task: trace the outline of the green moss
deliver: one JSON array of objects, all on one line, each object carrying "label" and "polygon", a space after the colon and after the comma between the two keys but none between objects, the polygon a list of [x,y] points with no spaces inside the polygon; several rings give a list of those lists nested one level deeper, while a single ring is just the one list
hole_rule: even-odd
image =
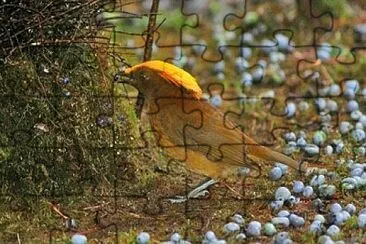
[{"label": "green moss", "polygon": [[343,17],[341,18],[351,17],[352,12],[347,0],[321,0],[319,1],[315,1],[315,7],[317,7],[317,9],[321,9],[330,11],[336,17]]},{"label": "green moss", "polygon": [[354,229],[358,228],[357,217],[358,216],[352,216],[344,223],[343,230],[346,234],[348,230],[349,231],[350,231]]},{"label": "green moss", "polygon": [[301,237],[301,243],[315,244],[316,242],[316,235],[312,233],[306,232],[308,233],[303,234]]},{"label": "green moss", "polygon": [[138,235],[137,231],[134,229],[132,229],[128,232],[119,232],[118,235],[118,243],[134,244],[137,243],[136,240],[137,235]]}]

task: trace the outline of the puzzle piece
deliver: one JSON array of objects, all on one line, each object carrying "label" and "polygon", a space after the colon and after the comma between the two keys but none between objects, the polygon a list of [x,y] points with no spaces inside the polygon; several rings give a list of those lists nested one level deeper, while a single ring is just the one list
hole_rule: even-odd
[{"label": "puzzle piece", "polygon": [[[41,184],[25,194],[45,197],[66,195],[61,204],[68,205],[67,211],[71,218],[80,216],[81,225],[78,231],[85,234],[90,242],[101,241],[127,243],[135,240],[136,233],[130,229],[150,232],[152,241],[168,240],[174,231],[194,243],[203,241],[201,237],[207,230],[221,231],[224,224],[231,220],[233,213],[242,213],[247,223],[254,219],[266,223],[274,216],[268,206],[274,197],[274,189],[284,185],[291,187],[291,181],[300,179],[310,184],[305,176],[293,173],[284,176],[278,181],[271,181],[268,176],[269,167],[250,160],[247,151],[253,143],[243,138],[235,142],[220,139],[219,135],[212,136],[209,141],[202,142],[203,131],[214,124],[213,118],[203,114],[203,109],[192,105],[193,100],[183,96],[160,96],[151,103],[150,111],[144,113],[141,120],[144,125],[149,124],[148,117],[158,118],[169,104],[176,105],[167,117],[160,119],[165,131],[174,128],[180,136],[172,143],[161,132],[148,126],[140,128],[131,106],[137,101],[136,93],[127,87],[109,81],[108,66],[119,66],[117,56],[121,54],[131,63],[140,63],[145,46],[147,22],[152,1],[120,3],[99,3],[102,9],[95,11],[98,36],[92,45],[99,60],[97,65],[91,57],[85,59],[84,52],[64,48],[65,56],[81,59],[83,66],[79,66],[69,60],[60,62],[52,56],[58,49],[41,46],[41,56],[32,72],[21,76],[31,63],[13,63],[13,67],[22,67],[16,72],[4,73],[0,70],[0,78],[8,77],[20,83],[0,82],[0,89],[5,95],[0,97],[2,104],[0,120],[0,164],[0,177],[1,185],[7,185],[9,176],[16,179],[13,188],[20,191],[19,183],[32,186],[31,177],[36,178]],[[333,137],[347,141],[362,138],[354,144],[357,148],[365,148],[361,133],[337,134],[341,123],[358,113],[351,115],[349,100],[359,101],[358,110],[365,114],[362,90],[365,86],[361,73],[364,45],[346,43],[341,45],[336,35],[338,22],[330,11],[320,8],[317,1],[211,1],[161,1],[157,23],[154,33],[153,58],[168,60],[190,72],[197,80],[205,93],[202,99],[221,110],[223,115],[216,124],[222,127],[225,135],[244,132],[265,146],[281,151],[297,141],[283,140],[284,133],[306,131],[306,143],[315,143],[315,134],[321,130],[334,135],[319,146],[320,153],[311,156],[298,146],[293,156],[300,162],[307,162],[326,167],[337,158],[333,155],[324,155],[329,145],[338,153],[341,144],[333,143]],[[198,173],[205,174],[214,165],[225,171],[223,163],[231,151],[235,151],[238,160],[245,165],[252,165],[258,173],[234,183],[222,181],[210,187],[209,194],[174,205],[169,199],[178,194],[188,195],[195,184],[202,180],[202,175],[186,172],[186,168],[194,168]],[[59,224],[47,225],[51,242],[70,239],[70,232]],[[347,148],[338,158],[362,160],[364,156]],[[358,93],[350,95],[347,80],[360,79]],[[184,165],[189,159],[208,161],[213,165]],[[29,172],[13,172],[10,167],[15,161],[18,169],[29,163]],[[339,91],[331,95],[325,91],[332,82],[339,85]],[[331,39],[332,56],[325,53],[323,43]],[[9,234],[5,242],[19,241],[19,235]],[[168,160],[162,151],[176,151]],[[12,196],[11,188],[3,188],[2,194]],[[291,207],[291,211],[303,211],[304,205]],[[5,35],[0,34],[0,43],[8,33],[8,28],[3,28]],[[299,19],[308,19],[305,26],[298,25]],[[43,15],[29,19],[43,22]],[[257,241],[268,242],[270,238],[260,237]],[[295,15],[295,3],[302,12]],[[23,148],[33,149],[31,153],[22,152]],[[201,152],[201,157],[192,154],[195,150]],[[113,57],[109,60],[107,52],[113,52]],[[29,58],[39,53],[34,49]],[[342,69],[333,73],[331,67]],[[179,121],[174,120],[175,116],[181,116]],[[351,124],[355,124],[357,119],[352,118]],[[82,201],[83,207],[75,204]],[[102,75],[95,75],[98,69]]]}]

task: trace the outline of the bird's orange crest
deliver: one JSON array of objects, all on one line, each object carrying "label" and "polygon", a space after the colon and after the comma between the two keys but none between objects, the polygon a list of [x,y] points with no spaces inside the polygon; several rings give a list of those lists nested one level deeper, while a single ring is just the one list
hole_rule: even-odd
[{"label": "bird's orange crest", "polygon": [[135,72],[141,69],[148,69],[153,71],[159,74],[163,78],[171,84],[178,87],[182,87],[193,94],[195,98],[199,99],[202,94],[202,90],[198,85],[195,78],[187,72],[182,69],[175,66],[169,63],[157,60],[149,61],[134,66],[126,69],[124,72],[128,74]]}]

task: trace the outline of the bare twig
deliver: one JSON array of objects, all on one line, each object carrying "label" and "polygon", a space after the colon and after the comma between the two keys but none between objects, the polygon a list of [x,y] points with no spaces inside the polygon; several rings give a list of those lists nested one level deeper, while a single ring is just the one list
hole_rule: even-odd
[{"label": "bare twig", "polygon": [[64,214],[60,211],[58,206],[54,204],[49,202],[49,204],[52,210],[62,217],[62,218],[66,220],[67,219],[69,219],[69,217]]},{"label": "bare twig", "polygon": [[17,240],[18,244],[21,244],[21,241],[19,233],[17,233]]},{"label": "bare twig", "polygon": [[[144,61],[147,61],[151,59],[152,49],[153,44],[154,40],[154,35],[156,23],[156,18],[158,10],[159,4],[159,0],[153,0],[149,16],[149,20],[147,30],[146,40],[145,44],[144,55]],[[137,101],[135,107],[136,116],[141,119],[141,114],[144,102],[144,100],[143,95],[139,92],[137,97]]]},{"label": "bare twig", "polygon": [[111,203],[109,202],[105,202],[107,203],[103,203],[95,206],[92,206],[83,208],[83,210],[92,210],[99,209]]},{"label": "bare twig", "polygon": [[147,61],[151,59],[152,50],[152,46],[154,41],[154,34],[155,30],[156,20],[159,4],[159,0],[153,0],[149,16],[149,20],[147,30],[146,40],[145,44],[144,57],[144,61]]}]

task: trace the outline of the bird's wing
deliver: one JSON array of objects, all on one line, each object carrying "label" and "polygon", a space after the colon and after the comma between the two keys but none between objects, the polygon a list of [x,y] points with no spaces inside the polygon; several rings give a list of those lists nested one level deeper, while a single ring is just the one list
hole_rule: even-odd
[{"label": "bird's wing", "polygon": [[240,130],[235,123],[226,118],[223,113],[206,102],[199,101],[201,102],[196,103],[203,115],[202,124],[203,122],[202,128],[196,131],[185,133],[185,136],[195,138],[195,140],[204,144],[206,143],[211,145],[209,155],[218,156],[222,156],[222,162],[237,165],[239,164],[247,166],[253,169],[259,169],[260,167],[257,163],[247,160],[248,158],[259,158],[266,161],[279,162],[286,164],[291,167],[298,170],[306,170],[306,166],[301,165],[300,163],[285,155],[259,144]]},{"label": "bird's wing", "polygon": [[256,165],[251,160],[249,163],[248,155],[250,158],[248,147],[250,146],[259,146],[255,141],[244,134],[239,128],[235,128],[236,125],[225,117],[223,113],[209,104],[202,101],[198,103],[199,109],[202,113],[202,126],[198,130],[191,127],[187,127],[184,132],[184,135],[188,142],[191,140],[195,142],[199,145],[205,145],[209,148],[208,152],[201,149],[198,150],[202,153],[206,153],[206,156],[212,161],[219,163],[229,164],[243,167],[246,166],[254,169],[258,169],[258,165]]},{"label": "bird's wing", "polygon": [[255,157],[263,159],[267,161],[275,161],[284,163],[296,169],[299,169],[299,164],[294,160],[282,154],[260,145],[254,140],[249,137],[238,128],[235,128],[236,124],[226,119],[223,113],[219,110],[213,107],[208,103],[204,101],[192,100],[186,100],[183,105],[180,103],[174,104],[170,103],[166,106],[161,106],[160,111],[153,123],[159,123],[156,127],[160,128],[160,134],[164,137],[173,145],[183,146],[186,150],[190,150],[204,155],[212,162],[241,167],[246,166],[254,170],[258,170],[260,166],[254,162],[247,159]]},{"label": "bird's wing", "polygon": [[[224,115],[220,110],[216,109],[207,103],[202,101],[189,100],[184,102],[184,112],[181,104],[172,105],[171,103],[167,106],[162,105],[160,111],[152,121],[160,129],[162,137],[166,137],[170,141],[172,145],[183,145],[186,150],[194,151],[203,155],[213,162],[220,164],[228,164],[241,167],[246,166],[255,169],[259,168],[252,162],[249,163],[246,153],[247,144],[256,144],[255,141],[246,136],[239,128],[233,129],[225,127],[232,122],[225,120]],[[234,128],[234,124],[230,127]]]}]

